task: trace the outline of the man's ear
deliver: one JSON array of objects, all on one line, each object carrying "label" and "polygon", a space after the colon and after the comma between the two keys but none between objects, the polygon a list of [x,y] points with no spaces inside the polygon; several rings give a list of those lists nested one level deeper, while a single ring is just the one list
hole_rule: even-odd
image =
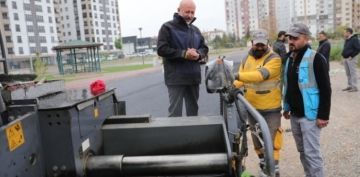
[{"label": "man's ear", "polygon": [[180,12],[180,8],[177,8],[177,12]]}]

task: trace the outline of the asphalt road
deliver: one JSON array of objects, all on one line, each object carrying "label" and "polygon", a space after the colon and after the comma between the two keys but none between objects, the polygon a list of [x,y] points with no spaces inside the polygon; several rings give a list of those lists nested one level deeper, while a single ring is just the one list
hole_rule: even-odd
[{"label": "asphalt road", "polygon": [[[110,87],[116,88],[117,96],[122,100],[126,101],[126,107],[127,115],[136,115],[149,114],[153,117],[166,117],[168,114],[168,107],[169,103],[168,94],[167,88],[164,83],[164,77],[162,71],[156,71],[158,72],[144,74],[133,77],[123,79],[119,80],[114,80],[107,84]],[[204,71],[205,65],[202,68],[202,82],[200,86],[199,109],[199,115],[219,115],[219,94],[210,94],[206,92],[204,81]],[[230,53],[226,55],[226,59],[234,61],[235,64],[234,68],[238,69],[238,63],[241,57],[242,53],[240,52]],[[185,106],[183,109],[183,115],[185,115]]]}]

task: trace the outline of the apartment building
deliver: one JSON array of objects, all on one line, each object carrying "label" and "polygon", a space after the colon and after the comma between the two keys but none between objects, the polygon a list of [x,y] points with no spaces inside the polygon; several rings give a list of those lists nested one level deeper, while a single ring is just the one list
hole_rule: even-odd
[{"label": "apartment building", "polygon": [[335,0],[336,9],[335,7],[336,18],[335,22],[336,26],[343,26],[352,27],[352,20],[353,22],[352,15],[352,0]]},{"label": "apartment building", "polygon": [[0,28],[2,35],[5,52],[7,58],[19,58],[37,53],[37,52],[42,53],[45,55],[53,54],[51,48],[57,44],[57,40],[56,25],[54,15],[54,6],[52,0],[25,0],[21,1],[9,0],[2,0],[0,3]]},{"label": "apartment building", "polygon": [[275,0],[225,0],[226,19],[227,29],[227,33],[233,34],[240,39],[250,32],[256,30],[260,28],[270,31],[270,33],[275,33],[277,24],[276,25],[275,6]]},{"label": "apartment building", "polygon": [[56,16],[58,24],[58,30],[60,42],[65,42],[73,40],[83,40],[91,42],[101,43],[105,44],[100,48],[103,50],[114,50],[115,48],[114,43],[116,39],[120,37],[120,25],[118,5],[118,1],[116,0],[55,0],[59,11],[57,11]]},{"label": "apartment building", "polygon": [[292,19],[294,16],[294,0],[276,0],[276,19],[277,27],[278,31],[288,31],[292,23]]},{"label": "apartment building", "polygon": [[360,0],[354,0],[353,2],[352,17],[352,27],[353,27],[355,31],[359,33],[360,31]]},{"label": "apartment building", "polygon": [[241,11],[241,5],[240,5],[243,0],[225,0],[225,14],[227,30],[227,33],[232,34],[234,34],[236,38],[240,39],[241,38],[245,35],[245,32],[243,27],[245,18],[242,18],[242,14],[247,12],[245,12]]}]

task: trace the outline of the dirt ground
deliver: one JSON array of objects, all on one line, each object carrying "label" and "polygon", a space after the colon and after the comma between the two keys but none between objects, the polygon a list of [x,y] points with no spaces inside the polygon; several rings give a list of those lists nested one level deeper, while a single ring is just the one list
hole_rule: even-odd
[{"label": "dirt ground", "polygon": [[[321,131],[321,148],[325,165],[325,172],[327,177],[360,177],[360,96],[360,92],[345,92],[340,91],[347,86],[347,79],[343,65],[337,62],[331,62],[330,73],[332,89],[332,97],[330,121],[328,126]],[[303,177],[305,176],[302,168],[297,150],[290,129],[290,123],[288,120],[282,119],[282,127],[286,130],[284,134],[284,143],[281,151],[280,170],[282,177]],[[249,145],[249,156],[247,159],[247,167],[251,174],[258,176],[258,161],[249,159],[257,159],[253,150],[253,146]],[[251,140],[249,143],[252,144]]]}]

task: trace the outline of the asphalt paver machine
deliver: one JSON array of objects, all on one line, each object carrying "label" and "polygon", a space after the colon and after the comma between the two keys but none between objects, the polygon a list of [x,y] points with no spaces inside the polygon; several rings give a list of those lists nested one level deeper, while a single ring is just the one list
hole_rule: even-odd
[{"label": "asphalt paver machine", "polygon": [[[241,92],[232,90],[225,84],[212,90],[221,96],[221,113],[217,116],[204,116],[171,118],[163,117],[156,118],[149,115],[126,115],[125,102],[118,99],[113,88],[97,95],[92,95],[88,89],[72,90],[66,90],[63,81],[51,81],[40,83],[24,81],[20,82],[3,78],[2,99],[0,105],[1,118],[0,125],[0,177],[100,177],[133,176],[215,176],[240,177],[245,168],[244,159],[247,154],[247,142],[246,133],[248,129],[246,119],[248,111],[258,121],[264,141],[268,175],[272,176],[274,172],[271,138],[264,120],[242,96]],[[210,82],[218,79],[229,71],[223,70],[210,71],[213,75],[206,78]],[[223,77],[222,82],[227,83],[227,78]]]}]

